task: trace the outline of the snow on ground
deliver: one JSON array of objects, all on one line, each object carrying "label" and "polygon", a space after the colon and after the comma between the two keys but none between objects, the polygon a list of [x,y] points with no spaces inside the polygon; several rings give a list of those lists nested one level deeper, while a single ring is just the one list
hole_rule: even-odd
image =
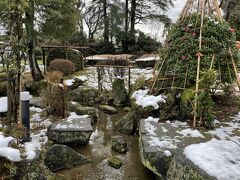
[{"label": "snow on ground", "polygon": [[142,106],[144,108],[150,106],[154,107],[155,110],[159,108],[159,107],[158,103],[161,102],[165,103],[166,102],[165,99],[166,97],[162,95],[156,96],[151,95],[147,95],[149,91],[150,90],[141,90],[137,91],[132,94],[132,99],[133,97],[136,101],[136,104]]},{"label": "snow on ground", "polygon": [[7,97],[4,97],[0,98],[0,113],[4,113],[7,112]]},{"label": "snow on ground", "polygon": [[220,180],[224,180],[228,179],[235,180],[239,180],[240,176],[240,145],[236,144],[235,142],[224,140],[218,140],[213,138],[213,139],[205,143],[195,144],[190,145],[188,146],[184,149],[184,153],[188,159],[190,159],[194,164],[198,166],[205,171],[210,175],[215,177]]},{"label": "snow on ground", "polygon": [[188,136],[193,137],[197,137],[204,138],[204,137],[199,131],[195,129],[196,130],[193,130],[189,128],[179,131],[175,131],[178,133],[182,135],[184,136],[182,137],[187,137]]},{"label": "snow on ground", "polygon": [[72,86],[74,84],[75,80],[73,79],[67,79],[69,80],[64,80],[64,84],[67,86]]},{"label": "snow on ground", "polygon": [[44,129],[42,130],[36,134],[32,134],[31,136],[32,140],[30,142],[26,142],[24,145],[25,149],[25,153],[23,153],[27,156],[26,159],[31,160],[35,158],[37,154],[37,151],[41,151],[42,146],[46,144],[48,140],[47,136],[46,135],[46,131],[48,130]]},{"label": "snow on ground", "polygon": [[159,60],[160,59],[159,56],[154,57],[156,56],[148,56],[150,57],[145,57],[136,59],[135,61],[150,61]]},{"label": "snow on ground", "polygon": [[158,147],[163,148],[172,149],[176,149],[177,147],[178,146],[174,145],[176,141],[177,140],[165,137],[161,137],[163,138],[151,136],[150,139],[152,140],[148,141],[150,146]]},{"label": "snow on ground", "polygon": [[20,153],[19,149],[14,149],[16,148],[9,147],[9,143],[14,140],[15,140],[15,138],[8,136],[10,137],[6,137],[1,134],[0,135],[0,156],[4,157],[12,161],[17,162],[21,161]]},{"label": "snow on ground", "polygon": [[[74,82],[74,78],[77,78],[85,82],[85,85],[89,87],[97,89],[98,87],[98,80],[97,69],[94,67],[89,67],[85,69],[85,75],[81,75],[73,77],[73,79],[71,79],[65,80],[66,85],[71,86],[72,86]],[[142,69],[134,68],[136,69],[131,69],[131,78],[130,80],[131,84],[134,84],[138,78],[142,77],[146,80],[148,80],[152,78],[153,76],[153,69],[149,68],[150,69]],[[102,84],[103,88],[107,90],[111,90],[112,88],[112,82],[114,78],[113,71],[113,69],[105,69],[103,73],[104,73]],[[125,87],[128,88],[128,69],[125,73],[124,77],[123,77],[125,81]]]},{"label": "snow on ground", "polygon": [[30,111],[34,111],[35,112],[40,113],[44,110],[43,109],[33,106],[31,108],[30,106]]},{"label": "snow on ground", "polygon": [[[159,148],[160,152],[163,150],[167,157],[172,155],[171,151],[179,147],[185,142],[183,138],[198,138],[199,144],[190,144],[185,147],[183,152],[185,156],[201,169],[203,170],[211,176],[215,177],[220,180],[224,180],[228,179],[239,180],[240,174],[240,131],[240,113],[233,117],[230,122],[220,122],[215,119],[215,123],[218,127],[217,126],[214,130],[210,130],[206,132],[191,129],[186,122],[176,121],[171,122],[167,120],[167,124],[163,127],[163,123],[159,123],[158,119],[150,117],[144,120],[144,134],[148,136],[147,142],[150,147]],[[173,130],[177,134],[173,133],[169,134]],[[203,141],[199,141],[199,137],[203,139]],[[179,129],[175,131],[172,128],[176,128]],[[161,132],[161,136],[159,136],[159,132]],[[171,128],[172,130],[167,128]]]}]

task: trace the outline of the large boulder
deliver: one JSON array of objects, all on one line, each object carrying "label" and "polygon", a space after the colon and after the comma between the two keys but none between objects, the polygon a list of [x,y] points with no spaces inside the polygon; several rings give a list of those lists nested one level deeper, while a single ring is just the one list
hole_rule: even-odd
[{"label": "large boulder", "polygon": [[97,101],[99,96],[99,91],[96,89],[90,88],[86,88],[80,87],[72,91],[70,91],[70,95],[72,98],[72,100],[78,102],[83,105],[93,106]]},{"label": "large boulder", "polygon": [[117,110],[113,107],[106,105],[100,105],[99,108],[100,110],[108,114],[113,114],[117,113]]},{"label": "large boulder", "polygon": [[128,149],[127,144],[127,143],[123,137],[121,136],[113,136],[112,139],[112,146],[111,146],[114,151],[121,153],[126,153]]},{"label": "large boulder", "polygon": [[85,157],[78,153],[76,151],[69,147],[65,145],[54,144],[47,152],[44,161],[46,165],[50,170],[54,172],[59,170],[66,169],[77,166],[83,164],[87,163],[88,161]]},{"label": "large boulder", "polygon": [[125,88],[124,79],[118,78],[116,78],[112,84],[112,90],[114,101],[115,102],[113,102],[115,106],[123,106],[127,103],[127,99],[128,95],[126,90]]},{"label": "large boulder", "polygon": [[91,125],[91,118],[78,116],[77,118],[69,119],[65,120],[61,120],[57,122],[54,123],[48,127],[47,134],[48,138],[53,141],[60,144],[69,144],[76,145],[87,144],[93,131],[93,129]]},{"label": "large boulder", "polygon": [[180,179],[184,179],[188,180],[193,179],[197,179],[201,180],[206,179],[215,179],[200,169],[190,161],[188,160],[184,154],[184,148],[190,144],[193,144],[203,142],[207,140],[199,131],[190,129],[190,128],[186,123],[178,121],[172,122],[168,121],[167,123],[159,123],[159,118],[155,118],[149,117],[149,118],[140,120],[139,135],[139,143],[140,155],[142,164],[154,173],[161,179],[167,179],[171,180]]}]

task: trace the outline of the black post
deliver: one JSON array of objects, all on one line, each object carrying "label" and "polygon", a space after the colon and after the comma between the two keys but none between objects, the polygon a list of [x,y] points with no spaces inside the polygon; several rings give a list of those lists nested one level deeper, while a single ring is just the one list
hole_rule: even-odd
[{"label": "black post", "polygon": [[26,129],[26,133],[24,137],[23,138],[23,142],[26,142],[31,141],[30,132],[30,119],[29,102],[29,92],[25,91],[26,92],[22,92],[20,93],[21,107],[21,117],[22,123],[25,129]]}]

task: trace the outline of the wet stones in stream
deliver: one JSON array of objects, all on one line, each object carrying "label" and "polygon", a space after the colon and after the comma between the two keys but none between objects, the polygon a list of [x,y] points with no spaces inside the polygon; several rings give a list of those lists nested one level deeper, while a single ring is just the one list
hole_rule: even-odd
[{"label": "wet stones in stream", "polygon": [[117,110],[113,107],[106,105],[100,105],[99,108],[100,110],[108,114],[113,114],[117,113]]},{"label": "wet stones in stream", "polygon": [[113,136],[112,139],[112,149],[117,152],[122,153],[126,153],[128,149],[127,144],[127,143],[123,137],[121,136]]},{"label": "wet stones in stream", "polygon": [[116,169],[118,169],[122,166],[122,162],[118,157],[114,156],[113,156],[109,158],[108,159],[108,164]]},{"label": "wet stones in stream", "polygon": [[54,144],[47,152],[44,161],[46,166],[53,172],[58,171],[64,169],[68,169],[79,165],[84,164],[89,162],[86,158],[71,148],[65,145]]},{"label": "wet stones in stream", "polygon": [[81,145],[86,144],[88,143],[91,135],[93,131],[93,129],[91,125],[91,118],[82,116],[83,117],[80,116],[74,119],[61,120],[54,123],[48,127],[47,134],[48,138],[56,143],[61,144]]}]

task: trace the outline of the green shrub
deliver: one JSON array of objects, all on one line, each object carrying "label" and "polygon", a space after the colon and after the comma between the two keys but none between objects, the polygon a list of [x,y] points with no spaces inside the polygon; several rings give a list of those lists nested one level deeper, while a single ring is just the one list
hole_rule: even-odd
[{"label": "green shrub", "polygon": [[50,64],[48,70],[51,71],[58,71],[62,73],[66,76],[71,74],[75,72],[76,70],[76,68],[73,62],[68,60],[60,59],[55,59],[57,60],[53,60]]},{"label": "green shrub", "polygon": [[25,89],[30,92],[31,95],[39,95],[42,90],[42,89],[46,88],[47,84],[46,81],[42,80],[40,81],[34,82],[30,82],[25,85]]},{"label": "green shrub", "polygon": [[2,81],[4,82],[0,82],[0,96],[6,96],[7,94],[7,81]]},{"label": "green shrub", "polygon": [[65,92],[65,88],[62,88],[57,85],[60,83],[61,83],[62,77],[62,73],[57,71],[47,72],[47,76],[48,80],[52,83],[48,83],[47,87],[43,89],[42,90],[40,96],[44,106],[46,110],[49,115],[60,116],[64,116],[65,114],[67,104],[68,100],[66,97]]},{"label": "green shrub", "polygon": [[83,61],[83,56],[81,52],[76,50],[70,49],[65,49],[55,48],[57,49],[52,49],[49,53],[47,60],[47,66],[49,66],[49,65],[53,60],[58,59],[66,59],[73,62],[77,70],[82,70],[84,66]]}]

